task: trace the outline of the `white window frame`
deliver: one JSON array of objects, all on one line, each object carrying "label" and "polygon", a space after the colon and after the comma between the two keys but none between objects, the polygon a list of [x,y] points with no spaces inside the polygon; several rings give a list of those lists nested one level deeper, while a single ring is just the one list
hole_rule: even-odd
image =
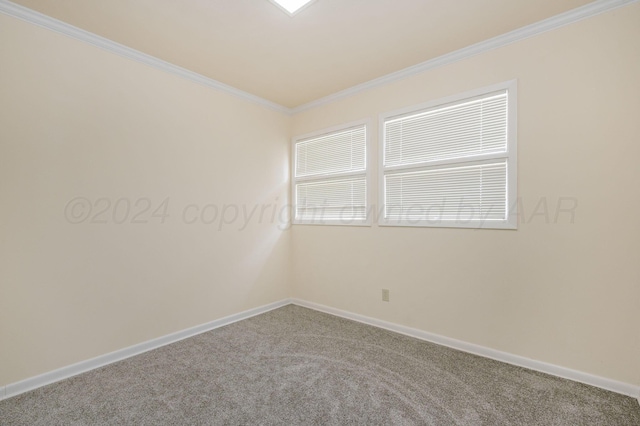
[{"label": "white window frame", "polygon": [[[378,199],[381,205],[378,225],[383,226],[439,227],[458,228],[507,229],[517,229],[517,91],[517,80],[513,80],[420,104],[379,114],[378,173]],[[385,167],[384,163],[385,149],[385,124],[387,120],[443,107],[450,104],[482,96],[506,89],[508,93],[507,108],[507,153],[477,155],[460,159],[432,161],[427,163]],[[389,219],[385,218],[386,209],[385,178],[385,171],[421,171],[433,169],[441,169],[457,165],[474,165],[481,164],[503,157],[507,162],[507,182],[506,219],[501,221],[497,220],[425,220]]]},{"label": "white window frame", "polygon": [[[292,138],[291,149],[291,185],[292,213],[291,224],[296,225],[348,226],[372,226],[372,202],[374,194],[373,185],[372,164],[374,164],[372,156],[371,141],[371,119],[363,119],[296,136]],[[354,177],[356,176],[364,176],[366,184],[366,219],[362,220],[330,220],[324,219],[318,220],[296,219],[297,207],[297,197],[296,184],[301,182],[334,180],[339,180],[342,178]],[[345,131],[353,128],[365,126],[365,170],[361,172],[347,172],[318,174],[301,178],[296,177],[296,166],[297,162],[296,153],[296,144],[305,140]]]}]

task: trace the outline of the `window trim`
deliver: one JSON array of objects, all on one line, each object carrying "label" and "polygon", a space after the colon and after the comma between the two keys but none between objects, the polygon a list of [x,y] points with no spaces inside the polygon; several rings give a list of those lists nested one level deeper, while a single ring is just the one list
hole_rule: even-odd
[{"label": "window trim", "polygon": [[[378,190],[379,212],[377,224],[383,226],[423,227],[450,228],[503,229],[517,229],[518,224],[517,199],[517,79],[508,81],[415,105],[379,114],[378,125]],[[447,159],[426,163],[385,167],[384,163],[385,151],[385,122],[390,119],[411,115],[462,101],[480,97],[500,90],[507,90],[508,94],[507,111],[507,152],[498,154],[482,154],[462,159],[451,160]],[[443,168],[456,164],[463,165],[479,164],[496,158],[506,158],[507,166],[507,211],[506,220],[501,221],[491,220],[487,221],[483,220],[441,220],[437,221],[429,220],[385,219],[386,190],[385,185],[385,172],[390,171],[413,171]]]},{"label": "window trim", "polygon": [[[372,183],[373,177],[372,164],[374,164],[371,140],[371,119],[361,119],[293,137],[291,141],[291,160],[290,165],[292,209],[291,220],[292,225],[348,226],[370,227],[373,223],[372,211],[374,191]],[[355,220],[348,222],[340,220],[330,220],[324,219],[320,220],[296,219],[297,205],[297,197],[296,184],[302,182],[337,180],[356,176],[365,176],[366,190],[365,194],[366,198],[366,209],[367,215],[365,220]],[[310,176],[296,177],[296,166],[297,162],[296,153],[296,144],[301,141],[364,126],[365,130],[365,170],[356,172],[323,173]]]}]

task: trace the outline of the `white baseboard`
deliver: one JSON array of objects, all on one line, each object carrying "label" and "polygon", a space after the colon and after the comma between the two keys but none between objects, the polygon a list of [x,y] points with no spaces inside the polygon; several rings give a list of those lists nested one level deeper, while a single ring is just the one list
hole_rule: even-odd
[{"label": "white baseboard", "polygon": [[388,330],[484,357],[583,383],[637,398],[640,404],[640,386],[617,381],[508,353],[412,328],[326,306],[298,299],[286,299],[232,315],[122,349],[11,384],[0,388],[0,400],[4,399],[74,376],[145,352],[239,321],[285,306],[289,304],[293,304]]},{"label": "white baseboard", "polygon": [[443,336],[377,319],[306,301],[298,299],[292,299],[293,304],[363,323],[409,336],[473,354],[544,373],[597,387],[636,398],[640,401],[640,386],[613,380],[555,365],[485,347]]},{"label": "white baseboard", "polygon": [[122,349],[36,376],[15,383],[0,387],[0,400],[8,398],[61,380],[125,359],[211,330],[267,312],[281,307],[290,304],[292,300],[287,299],[255,308],[183,330]]}]

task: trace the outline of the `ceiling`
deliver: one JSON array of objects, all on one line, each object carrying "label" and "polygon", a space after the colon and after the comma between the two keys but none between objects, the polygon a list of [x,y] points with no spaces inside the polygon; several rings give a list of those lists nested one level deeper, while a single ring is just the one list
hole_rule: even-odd
[{"label": "ceiling", "polygon": [[373,79],[544,19],[586,4],[592,0],[318,0],[292,17],[267,0],[11,0],[17,3],[93,33],[287,107],[292,108]]}]

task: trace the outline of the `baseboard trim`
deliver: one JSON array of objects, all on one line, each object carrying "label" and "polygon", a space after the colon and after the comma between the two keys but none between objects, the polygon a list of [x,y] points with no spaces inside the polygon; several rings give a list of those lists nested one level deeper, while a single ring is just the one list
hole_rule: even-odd
[{"label": "baseboard trim", "polygon": [[377,327],[473,354],[567,379],[637,398],[640,405],[640,386],[609,379],[493,349],[401,325],[299,299],[286,299],[238,313],[122,349],[14,383],[0,387],[0,400],[5,399],[93,370],[208,331],[265,313],[289,304],[293,304]]},{"label": "baseboard trim", "polygon": [[105,366],[184,339],[270,311],[292,303],[288,298],[280,301],[258,307],[225,317],[203,324],[173,333],[138,344],[103,355],[33,377],[15,383],[0,387],[0,400],[6,399],[67,378]]},{"label": "baseboard trim", "polygon": [[574,381],[637,398],[640,404],[640,386],[604,378],[587,373],[520,356],[478,345],[413,328],[338,309],[295,298],[291,300],[293,304],[377,327],[441,345],[465,352],[533,370]]}]

